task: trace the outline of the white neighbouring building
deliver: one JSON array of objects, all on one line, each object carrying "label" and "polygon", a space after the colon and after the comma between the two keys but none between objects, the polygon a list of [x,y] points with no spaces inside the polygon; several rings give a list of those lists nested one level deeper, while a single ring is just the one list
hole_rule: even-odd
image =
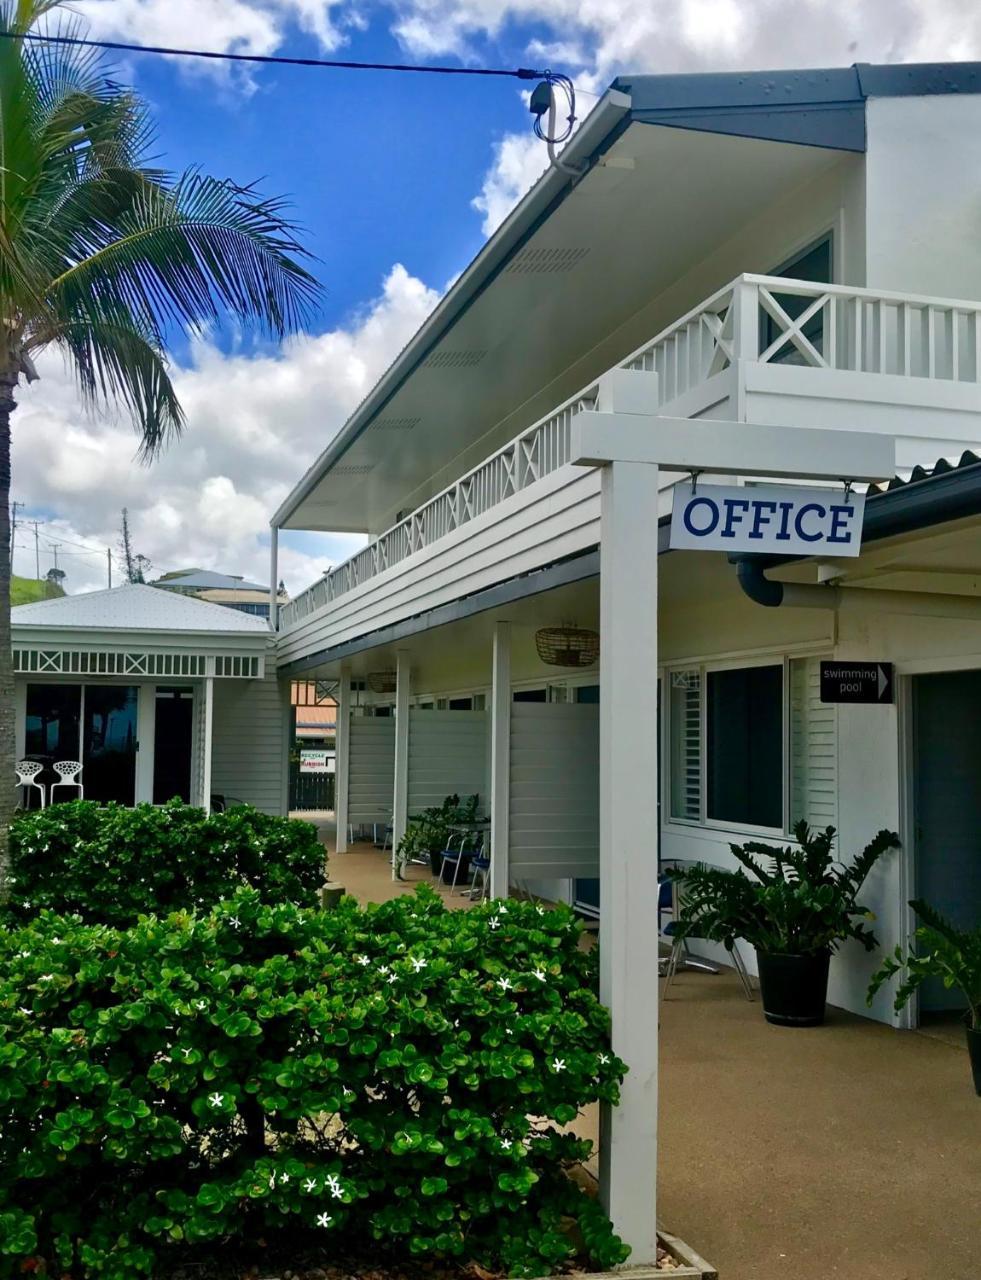
[{"label": "white neighbouring building", "polygon": [[[364,532],[367,546],[280,610],[276,653],[285,676],[338,681],[338,820],[342,847],[350,825],[395,821],[451,791],[480,791],[493,824],[494,892],[528,879],[597,905],[616,1045],[633,1066],[606,1185],[613,1216],[644,1260],[652,1199],[656,1062],[653,949],[658,855],[731,865],[730,841],[786,838],[796,819],[839,828],[843,853],[854,854],[880,826],[899,829],[904,850],[878,866],[866,890],[884,948],[906,935],[914,891],[968,923],[981,915],[981,470],[974,455],[981,428],[981,65],[958,64],[695,76],[622,77],[613,84],[553,166],[500,227],[273,517],[273,572],[279,529]],[[868,498],[861,556],[730,561],[724,552],[668,551],[667,526],[679,473],[660,470],[656,492],[627,488],[600,528],[602,469],[574,465],[573,441],[585,413],[617,411],[624,395],[659,443],[657,416],[714,422],[730,445],[759,426],[871,433],[895,444],[896,485]],[[879,706],[821,702],[819,664],[826,659],[891,663],[895,698]],[[600,629],[601,613],[627,620],[601,639],[604,668],[568,671],[541,663],[534,636],[548,624]],[[832,964],[831,1000],[859,1013],[875,958],[847,946]],[[773,477],[801,476],[793,442],[774,450]],[[883,991],[871,1016],[898,1022]],[[735,481],[708,468],[697,482]]]},{"label": "white neighbouring building", "polygon": [[[11,612],[15,683],[17,756],[45,764],[40,780],[46,787],[58,778],[50,766],[63,759],[81,761],[85,797],[100,801],[163,803],[177,797],[209,809],[213,800],[247,802],[269,813],[283,813],[286,804],[288,691],[277,679],[273,641],[266,620],[218,605],[137,584],[14,607]],[[75,798],[72,790],[58,790],[56,800]]]}]

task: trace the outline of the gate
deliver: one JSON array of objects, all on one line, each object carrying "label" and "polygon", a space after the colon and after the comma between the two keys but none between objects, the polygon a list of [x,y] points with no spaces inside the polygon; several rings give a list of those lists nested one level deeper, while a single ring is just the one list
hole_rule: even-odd
[{"label": "gate", "polygon": [[290,764],[289,791],[289,811],[333,811],[335,807],[335,773],[300,773],[299,759],[291,759]]}]

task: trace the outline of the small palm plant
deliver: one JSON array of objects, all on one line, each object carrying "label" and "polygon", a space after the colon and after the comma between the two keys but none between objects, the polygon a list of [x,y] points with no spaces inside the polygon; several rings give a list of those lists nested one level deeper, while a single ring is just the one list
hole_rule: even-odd
[{"label": "small palm plant", "polygon": [[81,35],[76,19],[49,30],[44,19],[59,7],[58,0],[0,0],[0,733],[0,902],[5,898],[9,871],[8,832],[14,804],[14,721],[10,635],[9,568],[10,427],[19,383],[37,378],[37,356],[48,348],[58,349],[75,374],[83,400],[124,407],[132,418],[146,459],[182,430],[183,414],[167,368],[167,338],[174,330],[207,328],[227,317],[277,337],[297,329],[311,313],[318,285],[302,263],[307,256],[280,200],[260,197],[256,190],[194,171],[172,174],[152,160],[153,133],[143,101],[108,75],[96,51],[76,45],[45,43],[44,35]]},{"label": "small palm plant", "polygon": [[753,878],[743,872],[700,865],[670,873],[684,884],[679,933],[720,942],[730,949],[739,938],[767,953],[805,955],[834,951],[843,940],[851,937],[871,952],[878,944],[870,926],[871,913],[856,900],[872,868],[884,854],[900,845],[896,833],[881,829],[849,866],[834,858],[836,831],[832,826],[815,832],[802,820],[792,831],[799,847],[780,848],[760,842],[729,846],[734,856]]},{"label": "small palm plant", "polygon": [[899,973],[905,973],[896,993],[894,1006],[898,1013],[927,979],[940,979],[947,989],[958,989],[963,993],[967,1009],[967,1021],[970,1028],[981,1033],[981,926],[968,930],[959,929],[924,900],[912,900],[910,905],[921,922],[915,931],[908,950],[899,945],[886,959],[871,980],[868,997],[870,1003],[883,984]]},{"label": "small palm plant", "polygon": [[871,952],[878,944],[870,925],[873,915],[856,900],[870,872],[882,856],[900,844],[896,833],[882,829],[848,866],[834,858],[835,828],[814,831],[802,820],[793,832],[799,847],[776,847],[759,842],[730,846],[734,856],[745,870],[729,870],[700,865],[669,873],[682,883],[678,936],[703,938],[723,944],[731,952],[740,938],[756,948],[763,1007],[767,1020],[781,1026],[817,1026],[824,1020],[830,956],[845,939],[853,939]]}]

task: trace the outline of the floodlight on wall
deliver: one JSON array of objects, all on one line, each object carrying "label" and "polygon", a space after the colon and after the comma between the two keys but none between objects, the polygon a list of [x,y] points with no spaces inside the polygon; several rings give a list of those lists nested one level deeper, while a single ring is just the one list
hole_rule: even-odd
[{"label": "floodlight on wall", "polygon": [[597,631],[568,626],[542,628],[536,632],[535,641],[539,657],[546,665],[570,668],[586,668],[594,666],[599,659],[600,637]]},{"label": "floodlight on wall", "polygon": [[397,674],[395,670],[367,673],[366,681],[369,691],[378,694],[389,694],[397,691]]}]

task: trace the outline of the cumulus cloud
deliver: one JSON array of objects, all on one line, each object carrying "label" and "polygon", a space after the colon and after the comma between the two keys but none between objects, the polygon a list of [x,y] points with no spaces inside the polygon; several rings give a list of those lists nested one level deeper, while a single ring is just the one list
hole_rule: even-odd
[{"label": "cumulus cloud", "polygon": [[[194,345],[188,364],[173,371],[188,422],[185,436],[148,468],[134,461],[135,443],[129,422],[103,414],[89,415],[80,406],[76,388],[58,356],[49,352],[41,361],[41,381],[19,392],[20,406],[14,416],[14,496],[28,504],[28,515],[53,513],[41,529],[42,574],[53,564],[52,542],[62,542],[58,564],[68,572],[67,587],[74,592],[106,585],[105,547],[118,545],[121,507],[129,508],[134,550],[148,556],[159,571],[191,565],[268,579],[268,518],[437,302],[438,294],[397,264],[386,277],[380,296],[346,325],[317,336],[302,335],[271,354],[223,353],[204,340]],[[281,552],[281,571],[291,592],[300,590],[362,543],[356,536],[313,537],[285,534]],[[16,571],[34,575],[34,531],[25,524],[17,534]]]}]

